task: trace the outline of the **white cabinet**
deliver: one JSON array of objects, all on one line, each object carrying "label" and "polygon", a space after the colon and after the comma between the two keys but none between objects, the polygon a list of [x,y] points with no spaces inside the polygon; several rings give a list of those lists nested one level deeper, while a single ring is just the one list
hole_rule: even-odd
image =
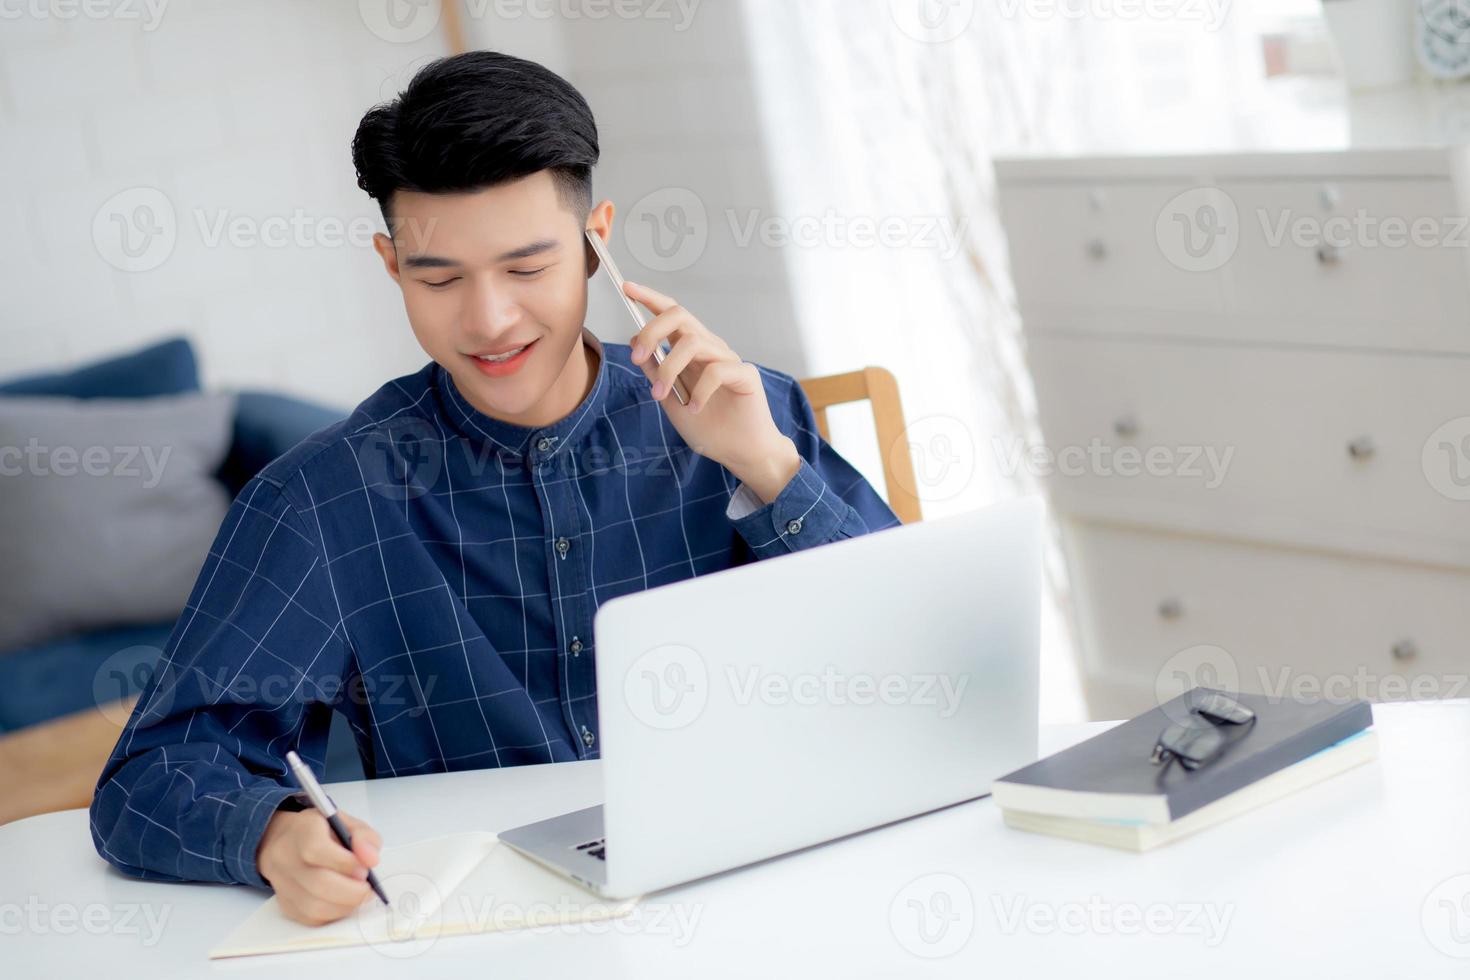
[{"label": "white cabinet", "polygon": [[1410,350],[1470,352],[1470,295],[1466,274],[1470,253],[1470,217],[1460,201],[1456,186],[1447,178],[1417,177],[1337,180],[1220,181],[1220,187],[1238,207],[1240,232],[1236,253],[1224,267],[1230,311],[1264,323],[1278,323],[1283,329],[1261,339]]},{"label": "white cabinet", "polygon": [[1052,483],[1053,501],[1062,512],[1077,516],[1298,545],[1470,566],[1470,504],[1444,496],[1426,475],[1423,456],[1427,439],[1449,419],[1470,414],[1470,357],[1382,356],[1334,350],[1280,349],[1062,337],[1040,333],[1028,337],[1028,353],[1047,447],[1087,447]]},{"label": "white cabinet", "polygon": [[[1470,230],[1464,149],[1140,159],[1010,160],[996,168],[1045,446],[1041,455],[1075,590],[1085,689],[1094,717],[1125,717],[1151,707],[1184,665],[1206,683],[1218,665],[1246,690],[1292,694],[1355,678],[1342,692],[1374,698],[1470,695]],[[1229,235],[1211,254],[1171,235]]]},{"label": "white cabinet", "polygon": [[1220,311],[1225,307],[1221,276],[1190,272],[1171,264],[1156,243],[1155,218],[1170,200],[1195,185],[1189,180],[1145,183],[1113,182],[1047,183],[1009,187],[1001,200],[1011,249],[1014,280],[1022,307],[1082,316],[1098,308],[1128,310],[1139,302],[1131,284],[1142,281],[1150,283],[1149,299],[1155,309],[1181,311]]},{"label": "white cabinet", "polygon": [[1069,523],[1069,554],[1079,622],[1088,638],[1083,657],[1089,706],[1094,714],[1125,718],[1151,706],[1156,692],[1177,692],[1180,676],[1261,693],[1311,698],[1365,697],[1374,700],[1470,696],[1470,574],[1424,566],[1355,559],[1346,556],[1163,533],[1086,521]]}]

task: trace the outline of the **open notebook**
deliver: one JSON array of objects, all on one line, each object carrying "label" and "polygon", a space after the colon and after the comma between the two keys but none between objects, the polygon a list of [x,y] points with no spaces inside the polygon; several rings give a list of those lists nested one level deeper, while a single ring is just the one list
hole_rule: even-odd
[{"label": "open notebook", "polygon": [[381,946],[448,935],[478,933],[617,918],[629,914],[639,899],[610,902],[514,852],[492,833],[467,833],[430,839],[383,850],[376,873],[392,904],[391,911],[374,897],[354,914],[334,923],[312,928],[287,919],[273,896],[209,953],[211,959],[361,945]]}]

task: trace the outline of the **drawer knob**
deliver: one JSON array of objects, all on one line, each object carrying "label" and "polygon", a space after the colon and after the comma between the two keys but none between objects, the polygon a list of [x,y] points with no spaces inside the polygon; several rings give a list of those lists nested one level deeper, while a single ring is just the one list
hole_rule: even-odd
[{"label": "drawer knob", "polygon": [[1400,661],[1406,661],[1414,659],[1418,653],[1416,644],[1411,640],[1406,639],[1396,642],[1391,649],[1391,653],[1394,659]]},{"label": "drawer knob", "polygon": [[1160,601],[1157,609],[1159,617],[1166,620],[1177,620],[1183,615],[1183,603],[1178,597],[1168,597]]},{"label": "drawer knob", "polygon": [[1339,246],[1329,244],[1325,244],[1318,247],[1316,254],[1320,264],[1326,266],[1333,266],[1341,263],[1345,251]]},{"label": "drawer knob", "polygon": [[1088,256],[1094,260],[1101,260],[1106,258],[1108,253],[1108,248],[1106,242],[1101,239],[1095,238],[1089,240],[1086,244],[1086,252]]},{"label": "drawer knob", "polygon": [[1376,454],[1376,446],[1371,438],[1367,436],[1360,436],[1350,441],[1347,446],[1348,453],[1352,458],[1361,460],[1370,458]]},{"label": "drawer knob", "polygon": [[1125,415],[1117,418],[1113,424],[1113,428],[1116,435],[1123,438],[1132,438],[1138,433],[1138,424],[1136,418],[1131,415]]}]

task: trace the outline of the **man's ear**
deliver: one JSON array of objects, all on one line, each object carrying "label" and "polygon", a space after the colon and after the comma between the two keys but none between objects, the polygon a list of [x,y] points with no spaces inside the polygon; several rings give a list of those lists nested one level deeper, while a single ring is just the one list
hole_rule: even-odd
[{"label": "man's ear", "polygon": [[[585,228],[598,236],[606,243],[610,240],[615,210],[611,201],[605,199],[589,212]],[[584,253],[586,257],[587,279],[592,278],[600,268],[600,262],[590,243],[584,238]]]},{"label": "man's ear", "polygon": [[392,279],[401,285],[400,276],[395,244],[391,238],[380,232],[373,235],[373,247],[383,261],[386,270]]}]

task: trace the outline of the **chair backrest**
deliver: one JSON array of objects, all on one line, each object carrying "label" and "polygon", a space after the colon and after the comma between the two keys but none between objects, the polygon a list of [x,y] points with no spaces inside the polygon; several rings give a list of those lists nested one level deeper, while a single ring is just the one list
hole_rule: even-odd
[{"label": "chair backrest", "polygon": [[920,501],[916,495],[912,461],[905,432],[905,423],[897,383],[892,373],[882,367],[868,367],[858,371],[799,380],[813,408],[819,431],[823,439],[830,440],[826,409],[830,406],[864,400],[870,400],[881,454],[889,506],[904,524],[922,520]]}]

